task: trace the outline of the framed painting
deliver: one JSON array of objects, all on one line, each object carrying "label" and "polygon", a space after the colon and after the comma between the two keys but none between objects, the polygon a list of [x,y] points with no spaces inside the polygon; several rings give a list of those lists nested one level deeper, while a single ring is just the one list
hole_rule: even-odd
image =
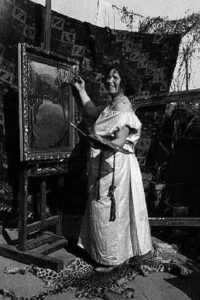
[{"label": "framed painting", "polygon": [[78,74],[79,68],[78,61],[60,56],[54,53],[48,52],[21,42],[18,46],[18,60],[19,104],[20,143],[20,160],[25,161],[62,160],[68,157],[76,143],[75,132],[72,126],[70,126],[70,122],[75,122],[76,114],[76,108],[71,85],[74,76]]}]

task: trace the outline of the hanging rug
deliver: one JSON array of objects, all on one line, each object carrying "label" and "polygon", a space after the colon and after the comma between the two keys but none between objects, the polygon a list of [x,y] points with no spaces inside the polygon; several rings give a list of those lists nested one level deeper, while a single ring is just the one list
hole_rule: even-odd
[{"label": "hanging rug", "polygon": [[50,269],[45,269],[32,265],[20,268],[5,268],[4,273],[11,274],[24,274],[29,272],[41,279],[45,284],[44,289],[45,290],[29,298],[17,297],[12,291],[4,289],[0,290],[0,294],[1,294],[15,300],[39,300],[44,299],[48,296],[58,294],[65,292],[71,292],[78,298],[86,297],[84,298],[98,297],[104,299],[109,299],[105,297],[107,292],[113,292],[118,294],[123,299],[134,299],[134,290],[127,285],[128,282],[133,280],[138,273],[146,277],[149,273],[156,272],[168,272],[185,276],[189,275],[191,271],[176,261],[171,259],[165,261],[159,254],[161,250],[157,248],[145,255],[141,256],[135,256],[108,273],[102,273],[96,272],[94,266],[81,258],[77,258],[65,266],[63,270],[58,273]]}]

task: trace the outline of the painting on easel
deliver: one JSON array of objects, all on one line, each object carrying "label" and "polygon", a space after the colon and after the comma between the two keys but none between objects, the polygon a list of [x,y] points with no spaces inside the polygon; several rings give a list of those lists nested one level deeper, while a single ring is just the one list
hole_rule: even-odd
[{"label": "painting on easel", "polygon": [[21,161],[27,161],[59,159],[67,158],[75,144],[75,134],[73,128],[69,127],[70,122],[74,122],[75,116],[75,105],[71,87],[72,80],[78,71],[78,62],[75,60],[67,59],[57,55],[34,47],[26,44],[19,44],[19,108],[20,130],[20,155]]}]

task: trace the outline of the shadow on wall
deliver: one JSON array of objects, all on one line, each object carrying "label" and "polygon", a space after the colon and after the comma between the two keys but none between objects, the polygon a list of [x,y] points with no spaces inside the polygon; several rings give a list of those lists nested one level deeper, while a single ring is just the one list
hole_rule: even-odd
[{"label": "shadow on wall", "polygon": [[63,234],[69,239],[76,241],[79,235],[83,216],[88,195],[87,186],[87,160],[89,145],[85,138],[81,138],[79,142],[75,147],[72,152],[69,161],[69,173],[65,175],[64,181],[62,201],[63,221]]},{"label": "shadow on wall", "polygon": [[13,88],[8,88],[7,92],[3,96],[3,108],[5,127],[5,133],[3,145],[3,151],[5,154],[7,161],[7,170],[1,170],[1,172],[5,172],[5,179],[11,187],[13,191],[13,199],[10,199],[14,207],[18,206],[17,205],[18,184],[19,166],[19,131],[18,100],[18,92],[12,89]]},{"label": "shadow on wall", "polygon": [[80,215],[84,213],[85,204],[87,199],[87,158],[89,145],[85,138],[81,138],[80,140],[73,150],[69,159],[69,172],[65,175],[64,182],[64,192],[62,205],[63,213],[67,215]]}]

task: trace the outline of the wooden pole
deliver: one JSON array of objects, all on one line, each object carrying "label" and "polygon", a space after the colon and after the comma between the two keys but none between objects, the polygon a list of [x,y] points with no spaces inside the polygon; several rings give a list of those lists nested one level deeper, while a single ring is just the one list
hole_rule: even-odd
[{"label": "wooden pole", "polygon": [[189,80],[188,65],[188,54],[186,53],[185,61],[186,75],[186,90],[190,89],[189,88]]},{"label": "wooden pole", "polygon": [[46,0],[45,9],[44,27],[44,49],[48,51],[50,51],[51,35],[51,0]]},{"label": "wooden pole", "polygon": [[187,46],[184,50],[184,57],[185,65],[186,83],[186,90],[189,90],[189,70],[188,63],[189,57],[188,55],[189,49]]}]

